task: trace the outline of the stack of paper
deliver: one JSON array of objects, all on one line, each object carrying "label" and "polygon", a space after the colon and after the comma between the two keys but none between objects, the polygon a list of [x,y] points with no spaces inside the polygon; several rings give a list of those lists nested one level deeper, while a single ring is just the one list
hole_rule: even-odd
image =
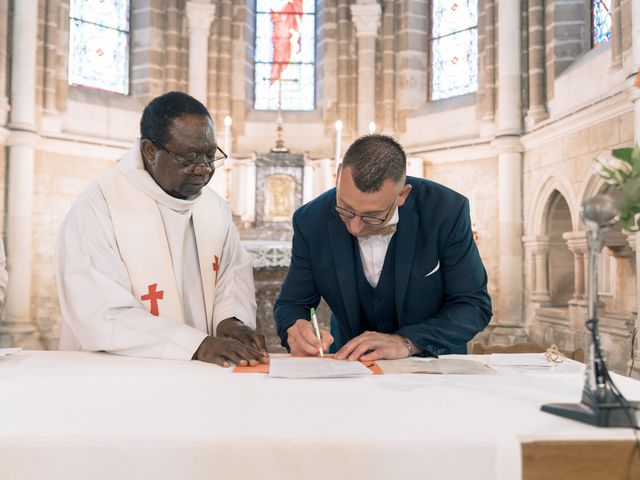
[{"label": "stack of paper", "polygon": [[269,368],[269,376],[281,378],[326,378],[349,377],[365,375],[373,375],[372,371],[360,362],[355,361],[337,360],[330,358],[281,357],[283,358],[271,358]]},{"label": "stack of paper", "polygon": [[471,359],[451,358],[444,356],[439,358],[422,358],[412,357],[404,359],[394,360],[380,360],[378,362],[385,374],[406,373],[439,374],[458,374],[479,375],[495,373],[486,364],[480,361]]},{"label": "stack of paper", "polygon": [[549,368],[555,366],[556,363],[549,361],[544,353],[524,353],[520,354],[490,354],[489,363],[491,366],[510,367],[544,368]]}]

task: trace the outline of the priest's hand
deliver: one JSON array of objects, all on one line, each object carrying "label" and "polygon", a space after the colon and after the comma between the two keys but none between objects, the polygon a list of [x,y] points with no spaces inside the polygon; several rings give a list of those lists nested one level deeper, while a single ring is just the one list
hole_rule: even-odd
[{"label": "priest's hand", "polygon": [[421,351],[410,340],[394,334],[389,334],[367,331],[347,342],[336,354],[334,358],[342,360],[345,359],[352,361],[373,361],[381,359],[395,359],[406,358]]},{"label": "priest's hand", "polygon": [[320,329],[321,342],[315,335],[310,321],[303,319],[299,319],[287,330],[288,336],[288,342],[292,356],[311,356],[318,355],[321,345],[324,352],[328,352],[329,346],[335,341],[328,330]]},{"label": "priest's hand", "polygon": [[232,364],[244,366],[249,365],[254,366],[260,363],[268,363],[268,356],[263,355],[263,353],[232,338],[207,336],[199,346],[194,356],[194,359],[216,364],[224,367],[228,367]]},{"label": "priest's hand", "polygon": [[268,353],[264,336],[259,334],[253,329],[236,318],[228,318],[220,322],[216,330],[216,336],[231,338],[251,348],[260,352],[264,358],[261,360],[263,364],[268,362]]}]

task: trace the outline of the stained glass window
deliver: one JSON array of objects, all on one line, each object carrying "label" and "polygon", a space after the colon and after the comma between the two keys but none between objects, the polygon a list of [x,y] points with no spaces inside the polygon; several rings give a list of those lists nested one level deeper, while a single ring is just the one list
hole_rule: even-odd
[{"label": "stained glass window", "polygon": [[101,89],[126,95],[129,91],[129,0],[71,0],[70,7],[69,67],[68,76],[69,84]]},{"label": "stained glass window", "polygon": [[256,5],[255,83],[255,110],[277,110],[279,106],[283,110],[313,110],[315,106],[315,0],[257,0]]},{"label": "stained glass window", "polygon": [[431,99],[436,100],[464,94],[477,90],[478,78],[478,13],[477,0],[432,0],[431,62]]},{"label": "stained glass window", "polygon": [[610,40],[611,36],[612,23],[611,6],[611,0],[592,0],[592,44],[594,48],[606,43]]}]

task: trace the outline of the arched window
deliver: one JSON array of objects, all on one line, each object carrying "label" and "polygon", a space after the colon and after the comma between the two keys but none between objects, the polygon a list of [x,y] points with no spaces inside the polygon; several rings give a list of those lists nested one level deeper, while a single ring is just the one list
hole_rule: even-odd
[{"label": "arched window", "polygon": [[430,53],[431,61],[431,99],[436,100],[464,94],[477,90],[478,80],[478,11],[477,0],[432,0],[431,45]]},{"label": "arched window", "polygon": [[129,91],[129,23],[130,9],[129,0],[70,0],[70,26],[68,83],[127,95]]},{"label": "arched window", "polygon": [[592,44],[593,48],[597,47],[606,43],[610,40],[611,36],[612,23],[611,6],[611,0],[592,0],[591,16],[592,18]]},{"label": "arched window", "polygon": [[255,79],[255,98],[254,109],[261,110],[313,110],[315,106],[315,0],[256,0]]}]

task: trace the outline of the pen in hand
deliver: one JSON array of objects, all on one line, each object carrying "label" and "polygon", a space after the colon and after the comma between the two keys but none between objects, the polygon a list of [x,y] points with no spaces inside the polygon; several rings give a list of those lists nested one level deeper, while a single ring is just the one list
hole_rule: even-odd
[{"label": "pen in hand", "polygon": [[[310,314],[311,318],[311,323],[315,334],[318,339],[321,343],[321,337],[317,319],[315,308],[311,308]],[[320,349],[319,351],[320,357],[324,357],[323,351],[322,344],[320,345]]]}]

